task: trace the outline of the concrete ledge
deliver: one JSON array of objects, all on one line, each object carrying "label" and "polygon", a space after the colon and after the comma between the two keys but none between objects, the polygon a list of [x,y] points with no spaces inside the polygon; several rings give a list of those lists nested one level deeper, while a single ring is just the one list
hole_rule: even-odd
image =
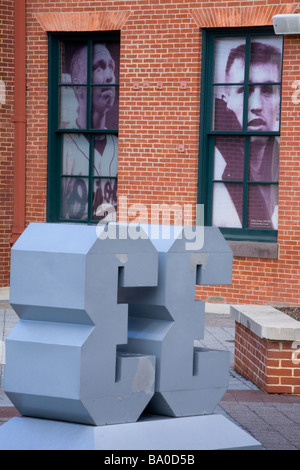
[{"label": "concrete ledge", "polygon": [[205,305],[205,313],[221,314],[225,314],[229,315],[230,313],[230,306],[229,304],[219,303],[214,303],[206,302]]},{"label": "concrete ledge", "polygon": [[300,341],[300,322],[270,306],[250,305],[232,305],[230,309],[230,313],[234,320],[247,328],[259,337],[275,341]]},{"label": "concrete ledge", "polygon": [[232,241],[228,240],[228,244],[232,250],[234,256],[237,257],[265,258],[268,259],[278,259],[278,244],[274,243],[251,242],[239,241]]}]

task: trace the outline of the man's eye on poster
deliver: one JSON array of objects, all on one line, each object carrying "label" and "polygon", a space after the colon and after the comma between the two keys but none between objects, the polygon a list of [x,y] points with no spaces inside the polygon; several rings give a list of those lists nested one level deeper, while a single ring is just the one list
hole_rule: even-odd
[{"label": "man's eye on poster", "polygon": [[248,228],[266,230],[276,230],[278,222],[278,191],[279,145],[281,85],[282,49],[282,37],[252,37],[249,42],[244,38],[224,38],[216,39],[214,52],[212,130],[226,133],[226,135],[216,135],[214,146],[214,171],[212,224],[221,227]]}]

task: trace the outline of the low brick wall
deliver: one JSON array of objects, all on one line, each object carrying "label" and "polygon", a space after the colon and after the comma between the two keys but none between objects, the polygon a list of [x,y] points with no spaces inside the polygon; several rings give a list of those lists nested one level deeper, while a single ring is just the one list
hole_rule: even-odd
[{"label": "low brick wall", "polygon": [[300,323],[272,307],[266,306],[249,306],[237,305],[231,307],[231,314],[235,321],[235,370],[263,390],[268,393],[300,394],[300,349],[296,349],[300,346]]}]

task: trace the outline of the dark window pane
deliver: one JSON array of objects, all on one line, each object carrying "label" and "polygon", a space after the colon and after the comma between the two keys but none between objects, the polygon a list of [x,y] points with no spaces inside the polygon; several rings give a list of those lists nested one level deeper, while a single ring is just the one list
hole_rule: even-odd
[{"label": "dark window pane", "polygon": [[62,177],[62,189],[61,208],[61,217],[65,219],[78,220],[87,220],[88,216],[88,178],[72,177]]},{"label": "dark window pane", "polygon": [[249,170],[249,175],[248,177],[249,181],[272,182],[278,182],[279,174],[279,137],[261,136],[253,136],[250,140]]},{"label": "dark window pane", "polygon": [[117,42],[111,42],[109,43],[96,43],[93,45],[92,62],[92,83],[97,84],[119,84],[119,71],[120,49],[120,44]]},{"label": "dark window pane", "polygon": [[272,85],[272,83],[277,83],[281,81],[282,45],[282,37],[265,37],[257,39],[251,41],[250,50],[249,82],[254,85],[249,85],[248,92],[248,110],[247,129],[250,131],[262,131],[264,132],[273,131],[279,132],[280,100],[280,85]]},{"label": "dark window pane", "polygon": [[268,230],[277,229],[278,223],[278,185],[265,185],[253,184],[249,185],[248,194],[248,217],[247,224],[248,228],[257,229],[266,229]]},{"label": "dark window pane", "polygon": [[63,155],[62,174],[67,175],[88,176],[89,172],[89,148],[90,146],[87,137],[83,134],[73,133],[75,134],[64,134],[63,139]]},{"label": "dark window pane", "polygon": [[[251,38],[250,53],[249,82],[270,82],[277,83],[281,81],[282,56],[283,44],[282,36],[264,36],[266,37],[255,38]],[[260,73],[260,80],[252,80],[253,68],[257,66],[261,66]]]},{"label": "dark window pane", "polygon": [[109,129],[118,130],[118,112],[119,98],[118,87],[112,85],[118,84],[119,80],[119,43],[113,42],[108,44],[100,43],[95,43],[93,46],[91,79],[93,84],[102,86],[94,86],[92,92],[91,117],[92,129]]},{"label": "dark window pane", "polygon": [[213,130],[224,131],[238,131],[242,130],[243,120],[244,92],[244,87],[242,84],[238,86],[214,87],[213,107],[214,105],[213,114],[213,123],[212,121]]},{"label": "dark window pane", "polygon": [[230,180],[232,181],[243,180],[244,174],[244,163],[245,141],[245,137],[233,136],[216,136],[215,140],[214,161],[214,180]]},{"label": "dark window pane", "polygon": [[116,130],[118,129],[118,125],[119,95],[118,88],[114,86],[93,86],[92,91],[92,104],[91,108],[92,118],[91,120],[93,129],[105,129]]},{"label": "dark window pane", "polygon": [[93,220],[100,220],[105,217],[107,212],[111,214],[115,214],[117,207],[117,179],[102,178],[104,179],[94,179],[93,195],[94,193],[93,202]]},{"label": "dark window pane", "polygon": [[279,131],[280,103],[280,85],[262,84],[257,85],[253,84],[248,86],[248,107],[247,130],[254,132],[260,132]]},{"label": "dark window pane", "polygon": [[214,66],[213,79],[214,83],[239,83],[244,81],[245,51],[245,38],[222,38],[218,39],[215,39],[214,60]]},{"label": "dark window pane", "polygon": [[86,128],[86,118],[87,96],[87,90],[86,86],[64,86],[60,88],[60,122],[59,127],[62,128],[73,129],[82,128]]},{"label": "dark window pane", "polygon": [[70,41],[61,41],[60,46],[60,83],[66,84],[70,83],[83,84],[87,84],[87,46],[86,42]]},{"label": "dark window pane", "polygon": [[118,169],[118,139],[115,135],[111,134],[100,134],[94,136],[94,151],[93,172],[93,176],[112,176],[116,177]]},{"label": "dark window pane", "polygon": [[69,71],[71,84],[77,84],[78,86],[74,86],[74,98],[72,105],[77,110],[74,112],[72,107],[72,113],[70,117],[70,123],[65,127],[72,128],[80,128],[85,129],[87,126],[87,122],[88,90],[86,86],[80,86],[80,85],[87,84],[88,50],[87,43],[79,44],[70,42],[68,45],[68,53],[70,64]]}]

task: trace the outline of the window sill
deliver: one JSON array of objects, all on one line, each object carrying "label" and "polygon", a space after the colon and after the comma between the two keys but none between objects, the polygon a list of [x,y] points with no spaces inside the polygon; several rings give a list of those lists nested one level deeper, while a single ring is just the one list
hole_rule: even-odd
[{"label": "window sill", "polygon": [[228,240],[227,242],[233,252],[234,257],[242,257],[259,258],[274,259],[278,259],[278,243],[249,242],[241,241],[232,241]]}]

